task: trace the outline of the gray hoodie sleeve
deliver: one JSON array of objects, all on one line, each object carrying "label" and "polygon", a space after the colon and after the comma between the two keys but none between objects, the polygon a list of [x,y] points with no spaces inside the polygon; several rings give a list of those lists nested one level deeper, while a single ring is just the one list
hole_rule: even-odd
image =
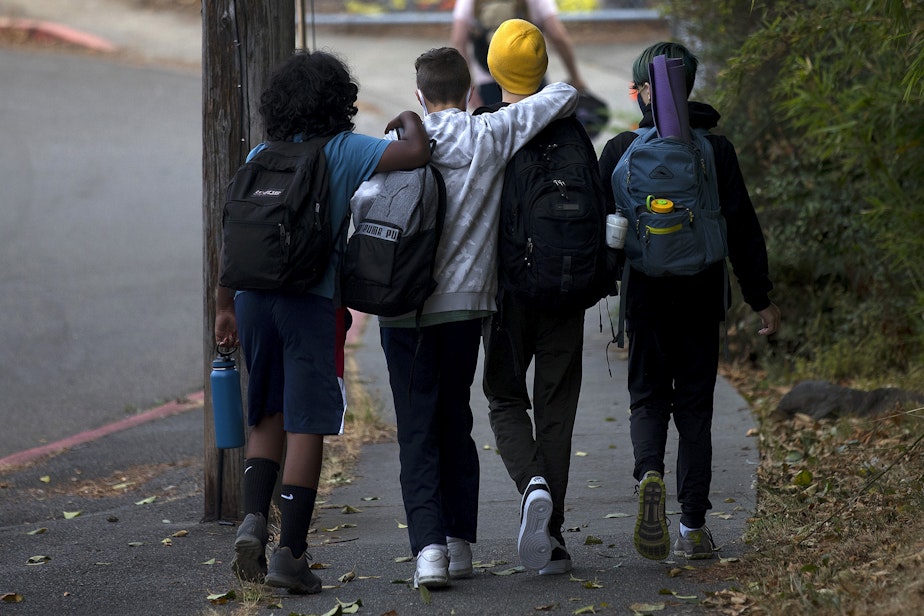
[{"label": "gray hoodie sleeve", "polygon": [[487,130],[493,134],[496,150],[494,154],[505,161],[509,161],[516,152],[551,122],[557,119],[569,116],[575,112],[578,100],[578,94],[575,88],[563,82],[557,82],[548,85],[537,93],[520,101],[504,107],[496,112],[475,116],[476,120],[485,122]]}]

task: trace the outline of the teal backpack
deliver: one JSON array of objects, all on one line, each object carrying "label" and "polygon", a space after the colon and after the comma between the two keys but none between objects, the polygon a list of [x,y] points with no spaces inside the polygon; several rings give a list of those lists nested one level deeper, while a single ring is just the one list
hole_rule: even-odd
[{"label": "teal backpack", "polygon": [[[611,180],[617,209],[629,221],[624,248],[627,264],[651,277],[686,276],[698,274],[716,262],[724,262],[728,254],[726,223],[720,208],[714,152],[705,129],[692,129],[690,143],[674,138],[660,138],[655,127],[635,130],[638,136],[625,151],[614,169]],[[619,331],[616,337],[619,348],[624,344],[625,298],[630,268],[625,266],[620,293]]]},{"label": "teal backpack", "polygon": [[612,183],[617,208],[629,221],[625,247],[626,260],[636,269],[650,276],[684,276],[697,274],[712,264],[725,259],[728,253],[725,221],[720,209],[714,155],[704,129],[694,129],[690,144],[674,138],[660,138],[655,128],[638,130],[639,135],[625,151],[613,172]]}]

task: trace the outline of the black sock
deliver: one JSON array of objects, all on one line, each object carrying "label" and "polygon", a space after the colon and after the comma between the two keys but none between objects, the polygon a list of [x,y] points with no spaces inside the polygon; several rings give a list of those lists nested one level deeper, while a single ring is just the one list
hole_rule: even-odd
[{"label": "black sock", "polygon": [[294,557],[298,558],[303,554],[307,546],[306,540],[317,495],[317,490],[306,487],[287,485],[283,485],[281,490],[279,503],[281,515],[281,529],[279,543],[279,547],[289,547]]},{"label": "black sock", "polygon": [[244,467],[243,484],[244,514],[261,513],[268,522],[269,516],[269,509],[279,470],[279,464],[268,459],[260,458],[245,459]]}]

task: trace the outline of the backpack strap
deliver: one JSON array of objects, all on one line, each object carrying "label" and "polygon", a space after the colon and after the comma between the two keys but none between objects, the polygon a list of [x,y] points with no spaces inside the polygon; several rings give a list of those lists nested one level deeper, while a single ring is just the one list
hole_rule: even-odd
[{"label": "backpack strap", "polygon": [[617,325],[618,329],[615,338],[618,348],[622,349],[625,345],[625,336],[626,330],[625,326],[626,316],[627,292],[629,276],[629,272],[631,267],[628,262],[624,264],[622,280],[619,291],[619,307]]},{"label": "backpack strap", "polygon": [[[437,246],[441,240],[447,202],[447,196],[444,178],[439,170],[430,163],[427,163],[436,184],[438,197],[437,202],[437,213],[436,240]],[[423,335],[421,328],[424,301],[417,309],[415,313],[415,322],[416,344],[408,384],[408,397],[412,396],[413,370],[422,343]],[[436,146],[436,140],[430,139],[429,146],[431,155]],[[433,265],[431,269],[435,269],[438,249],[433,255]],[[427,173],[424,173],[424,184],[422,188],[425,194]]]}]

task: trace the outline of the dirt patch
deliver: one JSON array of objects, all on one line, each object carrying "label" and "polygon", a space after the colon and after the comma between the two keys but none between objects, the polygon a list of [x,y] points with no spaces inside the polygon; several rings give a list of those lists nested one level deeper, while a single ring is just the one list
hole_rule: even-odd
[{"label": "dirt patch", "polygon": [[102,499],[145,490],[150,482],[170,471],[179,468],[186,468],[192,465],[194,461],[186,461],[178,464],[170,464],[166,463],[134,466],[126,469],[113,471],[109,476],[90,479],[82,477],[82,471],[76,470],[70,478],[54,484],[50,483],[44,488],[26,488],[27,493],[37,497],[48,496],[66,496],[75,498]]}]

